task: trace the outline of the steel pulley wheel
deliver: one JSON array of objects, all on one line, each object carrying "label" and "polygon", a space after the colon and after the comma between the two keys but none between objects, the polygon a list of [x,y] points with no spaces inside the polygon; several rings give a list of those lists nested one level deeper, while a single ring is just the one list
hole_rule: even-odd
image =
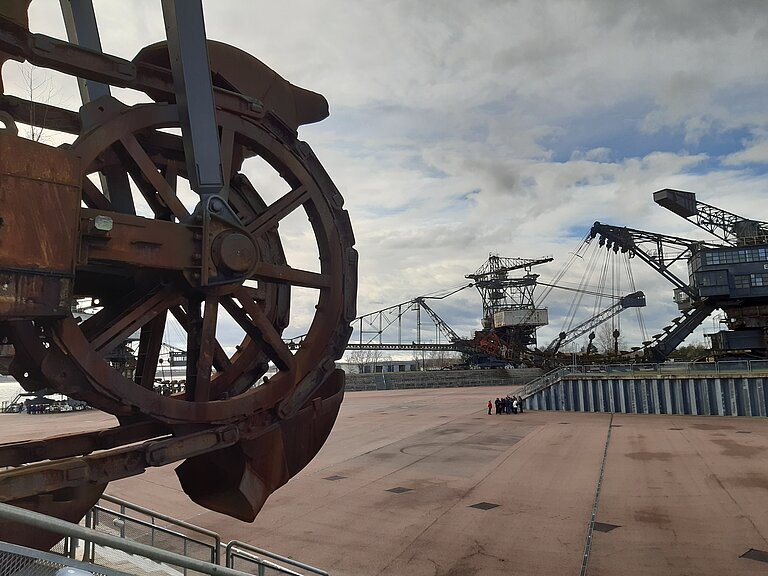
[{"label": "steel pulley wheel", "polygon": [[[140,414],[171,424],[206,424],[238,421],[274,410],[271,417],[283,417],[297,411],[332,371],[350,336],[349,324],[355,313],[356,263],[353,234],[341,196],[310,149],[270,113],[255,121],[224,111],[217,111],[225,176],[230,180],[225,201],[195,197],[180,184],[186,176],[182,140],[170,130],[179,126],[176,105],[158,103],[100,111],[105,116],[76,140],[71,148],[83,159],[83,202],[89,209],[80,226],[95,226],[92,254],[81,254],[75,278],[75,295],[98,302],[98,312],[78,324],[75,317],[19,323],[15,326],[17,347],[23,356],[36,357],[52,352],[68,364],[53,384],[62,391],[112,412]],[[135,239],[131,248],[144,241],[149,254],[136,266],[112,254],[101,262],[98,255],[99,241],[109,244],[111,227],[140,221],[134,214],[119,213],[90,176],[125,170],[141,193],[139,200],[169,242],[188,242],[178,252],[192,256],[189,265],[168,263],[160,257],[156,267],[150,254],[162,238]],[[171,319],[186,332],[187,390],[174,395],[161,395],[154,387],[165,328]],[[303,210],[309,221],[308,230],[320,262],[315,271],[289,266],[278,231],[279,223]],[[316,294],[315,314],[299,347],[293,352],[281,339],[289,320],[291,287],[302,287]],[[256,157],[264,161],[283,182],[278,198],[267,205],[246,176],[247,165]],[[113,353],[131,336],[138,337],[138,353],[134,372],[127,375],[114,366]],[[233,328],[244,336],[234,349],[221,340]],[[278,371],[261,381],[271,362]]]}]

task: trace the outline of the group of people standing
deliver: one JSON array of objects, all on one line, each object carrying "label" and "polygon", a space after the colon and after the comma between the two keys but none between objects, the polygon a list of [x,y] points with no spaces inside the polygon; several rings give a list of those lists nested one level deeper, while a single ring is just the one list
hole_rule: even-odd
[{"label": "group of people standing", "polygon": [[[515,414],[523,412],[523,402],[521,397],[508,395],[507,397],[500,398],[496,398],[495,403],[495,414]],[[489,415],[491,414],[494,404],[490,399],[487,405]]]}]

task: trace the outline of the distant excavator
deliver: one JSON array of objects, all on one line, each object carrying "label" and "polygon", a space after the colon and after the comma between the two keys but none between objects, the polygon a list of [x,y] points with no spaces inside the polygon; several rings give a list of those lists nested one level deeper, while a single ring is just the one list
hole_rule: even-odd
[{"label": "distant excavator", "polygon": [[[673,284],[675,301],[682,314],[650,340],[645,342],[642,350],[650,361],[662,361],[717,309],[724,311],[726,328],[709,335],[714,355],[759,358],[768,357],[768,223],[743,217],[697,200],[694,193],[664,188],[652,194],[655,202],[720,239],[717,243],[682,238],[595,222],[586,241],[598,238],[600,244],[608,249],[638,257]],[[687,262],[689,274],[687,279],[680,277],[673,269],[674,264]]]}]

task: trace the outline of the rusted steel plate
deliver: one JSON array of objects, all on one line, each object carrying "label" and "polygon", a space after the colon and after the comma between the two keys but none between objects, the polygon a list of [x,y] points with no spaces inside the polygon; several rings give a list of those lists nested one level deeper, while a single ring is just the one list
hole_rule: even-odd
[{"label": "rusted steel plate", "polygon": [[0,251],[3,255],[0,265],[0,314],[7,317],[63,315],[69,312],[72,296],[80,198],[80,166],[78,157],[70,152],[6,134],[0,133]]},{"label": "rusted steel plate", "polygon": [[48,273],[73,274],[79,210],[81,196],[80,191],[81,171],[78,157],[69,151],[52,147],[25,139],[0,133],[0,244],[3,256],[1,267],[19,269],[40,269]]}]

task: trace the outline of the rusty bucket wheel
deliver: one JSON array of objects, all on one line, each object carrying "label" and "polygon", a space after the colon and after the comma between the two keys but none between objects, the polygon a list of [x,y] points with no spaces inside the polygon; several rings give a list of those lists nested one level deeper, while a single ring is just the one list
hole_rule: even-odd
[{"label": "rusty bucket wheel", "polygon": [[[353,234],[341,196],[307,144],[298,140],[277,118],[268,113],[261,120],[245,119],[230,112],[217,112],[226,174],[231,175],[228,210],[237,216],[241,231],[247,232],[256,248],[256,259],[245,277],[217,286],[196,286],[188,274],[159,269],[141,270],[117,266],[77,267],[75,282],[77,295],[99,298],[102,308],[96,315],[78,324],[73,316],[49,322],[36,322],[17,327],[17,342],[36,341],[30,334],[42,327],[47,339],[45,346],[63,354],[74,367],[58,385],[74,397],[103,397],[108,404],[121,403],[123,408],[171,424],[207,424],[239,421],[276,408],[271,418],[288,416],[301,408],[332,371],[350,336],[349,324],[355,313],[356,265]],[[193,219],[173,190],[173,172],[184,163],[180,139],[158,129],[178,126],[176,106],[168,104],[145,104],[123,110],[85,132],[72,146],[83,161],[83,203],[106,216],[113,215],[111,203],[88,178],[88,174],[116,165],[126,166],[155,217],[180,226]],[[185,393],[166,397],[152,390],[166,317],[174,316],[188,334],[187,362],[198,367]],[[320,260],[318,273],[291,267],[286,262],[277,232],[278,223],[298,209],[304,211],[310,222]],[[280,338],[287,322],[291,285],[318,290],[316,312],[306,336],[294,354]],[[267,207],[239,168],[243,158],[262,157],[287,184],[289,191]],[[137,331],[140,335],[138,364],[132,380],[119,372],[107,361],[107,353]],[[233,354],[227,354],[216,336],[218,310],[224,309],[246,335]],[[277,373],[262,384],[253,386],[266,370],[268,359],[277,367]],[[118,298],[111,294],[118,285],[125,288]]]}]

